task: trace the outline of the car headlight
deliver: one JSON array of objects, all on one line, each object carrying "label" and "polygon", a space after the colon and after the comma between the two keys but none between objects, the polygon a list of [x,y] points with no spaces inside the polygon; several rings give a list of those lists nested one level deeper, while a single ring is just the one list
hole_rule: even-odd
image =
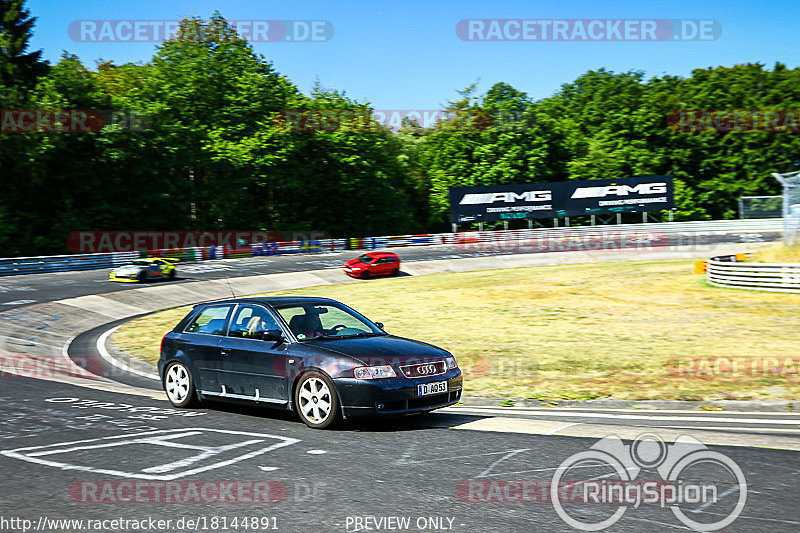
[{"label": "car headlight", "polygon": [[458,368],[458,365],[456,360],[454,356],[450,356],[445,358],[447,369],[450,370]]},{"label": "car headlight", "polygon": [[356,379],[373,379],[392,378],[396,377],[396,373],[390,365],[381,365],[383,366],[358,367],[354,369],[354,374]]}]

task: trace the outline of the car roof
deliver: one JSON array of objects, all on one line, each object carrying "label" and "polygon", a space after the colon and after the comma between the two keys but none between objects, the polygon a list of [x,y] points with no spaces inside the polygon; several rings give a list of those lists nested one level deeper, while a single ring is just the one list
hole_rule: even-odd
[{"label": "car roof", "polygon": [[269,296],[259,297],[247,297],[213,301],[200,304],[204,306],[209,305],[236,304],[265,304],[271,306],[278,306],[296,304],[305,304],[315,302],[325,303],[330,302],[340,303],[335,300],[329,298],[308,296]]},{"label": "car roof", "polygon": [[395,257],[398,255],[392,252],[380,251],[372,251],[364,254],[364,255],[368,255],[372,257],[386,256]]}]

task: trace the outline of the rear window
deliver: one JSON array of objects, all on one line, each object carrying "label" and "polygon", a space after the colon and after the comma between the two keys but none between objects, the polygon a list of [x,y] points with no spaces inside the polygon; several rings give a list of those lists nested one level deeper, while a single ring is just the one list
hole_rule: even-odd
[{"label": "rear window", "polygon": [[224,335],[228,315],[232,306],[215,306],[204,309],[184,330],[187,333],[197,333],[213,335]]}]

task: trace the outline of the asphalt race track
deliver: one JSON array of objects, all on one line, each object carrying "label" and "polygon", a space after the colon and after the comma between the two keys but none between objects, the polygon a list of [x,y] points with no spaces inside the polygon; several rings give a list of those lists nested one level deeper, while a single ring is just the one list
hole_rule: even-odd
[{"label": "asphalt race track", "polygon": [[[541,264],[556,264],[565,257],[585,257],[594,260],[619,260],[616,252],[635,251],[643,260],[669,250],[695,251],[698,256],[717,253],[729,253],[750,247],[754,243],[771,242],[780,239],[780,232],[751,229],[732,229],[725,231],[704,231],[656,234],[649,233],[649,241],[638,242],[634,239],[626,239],[628,248],[617,249],[614,245],[622,243],[620,235],[636,233],[635,225],[626,225],[619,230],[612,226],[598,226],[597,233],[610,235],[611,248],[598,250],[589,248],[595,243],[586,240],[577,242],[578,247],[585,245],[589,250],[577,251],[568,240],[563,245],[565,251],[543,254]],[[100,294],[136,288],[137,284],[108,282],[109,269],[0,277],[0,311],[37,303],[46,302],[90,294]],[[347,260],[358,255],[358,250],[315,254],[303,254],[208,261],[193,263],[179,263],[178,278],[171,284],[276,273],[299,272],[317,269],[338,268]],[[404,262],[499,256],[536,252],[536,244],[523,244],[517,245],[468,244],[394,248]],[[552,248],[557,243],[549,241]],[[731,247],[735,242],[742,245]]]},{"label": "asphalt race track", "polygon": [[[507,494],[509,501],[488,501],[493,482],[524,479],[543,485],[569,455],[587,450],[596,439],[447,429],[450,425],[480,419],[466,415],[432,415],[370,426],[357,426],[334,432],[313,431],[291,418],[270,412],[225,406],[191,412],[192,418],[169,412],[165,402],[21,379],[0,399],[2,460],[4,477],[3,516],[38,520],[119,518],[141,520],[148,518],[210,520],[225,517],[275,517],[279,531],[354,531],[357,517],[411,517],[414,530],[437,530],[430,527],[416,529],[417,520],[439,519],[440,530],[467,531],[575,531],[561,520],[544,496],[534,490],[522,501],[513,501],[516,493]],[[741,466],[748,482],[747,505],[729,531],[798,531],[796,500],[800,455],[794,451],[738,447],[714,447]],[[671,511],[652,503],[628,510],[613,531],[643,531],[683,529]],[[145,437],[181,434],[170,441],[211,448],[250,441],[237,454],[258,452],[277,443],[286,444],[239,462],[231,452],[221,452],[185,467],[179,462],[200,453],[195,449],[173,448]],[[252,503],[253,489],[217,496],[220,481],[246,484],[269,481],[267,503]],[[723,497],[718,504],[699,510],[693,517],[711,521],[732,507]],[[607,505],[584,506],[581,517],[610,514]],[[120,488],[120,479],[143,486],[137,503],[132,489]],[[210,487],[206,500],[191,491],[190,482]],[[731,483],[720,471],[703,482]],[[181,482],[171,498],[166,495],[166,482]],[[458,489],[470,480],[479,488],[471,494]],[[218,430],[255,433],[251,435],[224,434]],[[171,529],[191,532],[199,528]],[[222,496],[227,503],[213,502]]]},{"label": "asphalt race track", "polygon": [[[800,517],[796,503],[800,482],[800,414],[785,412],[722,412],[578,409],[534,409],[463,406],[405,419],[346,425],[335,431],[311,430],[287,413],[214,403],[195,410],[172,410],[155,380],[118,371],[108,379],[57,374],[30,378],[4,372],[0,390],[0,463],[4,477],[0,500],[0,531],[302,531],[577,531],[568,520],[590,523],[617,519],[606,531],[683,531],[736,516],[722,531],[799,531]],[[124,291],[115,297],[122,309],[136,305],[137,285],[107,283],[107,270],[0,278],[0,354],[12,361],[56,358],[64,365],[97,358],[97,338],[122,319],[76,316],[73,334],[57,316],[67,306],[55,300]],[[347,281],[334,269],[354,252],[337,254],[259,258],[180,265],[180,281],[148,284],[147,291],[167,292],[194,282],[314,270],[333,282]],[[489,250],[466,251],[444,246],[398,250],[409,274],[425,273],[427,266],[503,253]],[[622,478],[660,489],[668,478],[684,498],[673,509],[664,501],[597,499]],[[721,239],[685,250],[649,250],[638,258],[740,251],[741,246]],[[630,253],[542,253],[541,265],[563,261],[631,259]],[[561,480],[554,505],[549,488],[563,464],[572,464]],[[689,452],[702,455],[704,461],[686,462]],[[671,444],[681,435],[691,437],[679,445]],[[600,447],[606,451],[605,462],[597,460]],[[623,443],[601,437],[621,436]],[[747,488],[736,482],[743,475]]]}]

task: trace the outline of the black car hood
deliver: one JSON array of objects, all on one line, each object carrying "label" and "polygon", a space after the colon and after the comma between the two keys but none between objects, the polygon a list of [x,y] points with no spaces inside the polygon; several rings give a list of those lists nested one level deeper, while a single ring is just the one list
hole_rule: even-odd
[{"label": "black car hood", "polygon": [[375,366],[389,364],[404,364],[437,360],[441,360],[451,355],[449,352],[429,344],[405,338],[388,335],[384,336],[353,338],[316,340],[302,343],[308,347],[327,350],[341,354],[360,361],[366,365]]}]

